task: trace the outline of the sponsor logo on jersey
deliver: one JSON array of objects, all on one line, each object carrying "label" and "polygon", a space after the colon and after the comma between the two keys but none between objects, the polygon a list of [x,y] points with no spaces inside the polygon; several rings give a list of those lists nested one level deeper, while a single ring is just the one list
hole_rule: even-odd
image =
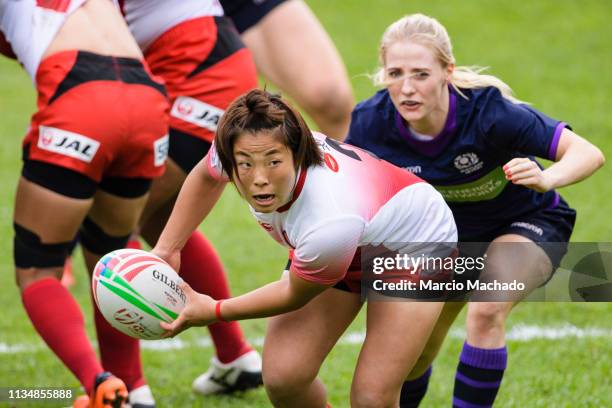
[{"label": "sponsor logo on jersey", "polygon": [[169,137],[170,136],[166,135],[156,140],[153,144],[154,148],[154,165],[157,167],[162,166],[165,162],[167,158],[169,149]]},{"label": "sponsor logo on jersey", "polygon": [[454,165],[461,173],[465,174],[469,174],[479,170],[483,167],[483,163],[475,153],[470,152],[464,153],[458,156],[454,160]]},{"label": "sponsor logo on jersey", "polygon": [[52,127],[40,126],[39,130],[38,147],[42,149],[74,158],[89,163],[92,161],[100,145],[100,142],[80,134]]},{"label": "sponsor logo on jersey", "polygon": [[437,185],[434,186],[442,195],[447,202],[470,202],[488,200],[495,198],[503,191],[508,182],[501,167],[497,167],[487,174],[480,178],[471,182],[457,185],[447,185],[443,186]]},{"label": "sponsor logo on jersey", "polygon": [[514,222],[509,226],[514,227],[523,228],[532,231],[542,237],[543,233],[543,229],[533,224],[524,222]]},{"label": "sponsor logo on jersey", "polygon": [[172,116],[213,132],[216,131],[218,122],[224,111],[214,106],[190,97],[184,96],[179,96],[173,104],[170,115]]},{"label": "sponsor logo on jersey", "polygon": [[404,169],[409,171],[413,173],[414,174],[420,174],[422,170],[421,166],[420,165],[416,165],[414,166],[408,166],[404,167]]}]

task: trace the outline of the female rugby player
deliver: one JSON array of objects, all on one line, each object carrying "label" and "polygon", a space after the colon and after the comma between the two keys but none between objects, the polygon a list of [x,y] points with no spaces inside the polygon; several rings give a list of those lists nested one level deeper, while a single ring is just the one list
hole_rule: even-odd
[{"label": "female rugby player", "polygon": [[[224,13],[219,3],[212,0],[183,0],[177,1],[121,0],[120,5],[131,32],[139,45],[153,74],[164,80],[170,102],[168,158],[164,175],[153,183],[149,199],[140,222],[140,233],[150,245],[154,246],[167,220],[178,192],[187,175],[209,150],[219,118],[231,101],[241,94],[257,86],[257,74],[250,52],[242,42],[231,21]],[[238,322],[219,323],[208,327],[216,350],[209,369],[193,381],[193,390],[199,394],[226,393],[261,386],[261,358],[245,339]],[[198,291],[216,298],[230,297],[229,284],[221,261],[212,245],[201,232],[195,230],[183,249],[180,276]],[[121,354],[138,353],[138,341],[115,331],[98,312],[96,319],[98,326],[107,328],[108,338],[113,337],[115,345],[112,361],[122,361]]]},{"label": "female rugby player", "polygon": [[[442,194],[452,210],[457,224],[459,241],[489,243],[487,262],[483,274],[491,278],[512,278],[538,286],[550,279],[565,252],[574,224],[576,214],[554,189],[585,179],[603,165],[604,157],[599,149],[573,132],[566,123],[552,119],[512,96],[511,89],[499,79],[465,67],[456,67],[450,39],[444,27],[435,19],[415,13],[402,18],[389,26],[382,37],[379,54],[382,67],[375,76],[375,82],[386,87],[355,108],[347,142],[366,149],[397,166],[409,169],[436,187]],[[504,337],[504,322],[517,300],[511,301],[469,303],[467,314],[467,334],[456,375],[453,405],[460,407],[493,405],[508,360]],[[430,372],[428,368],[461,304],[448,304],[423,357],[404,386],[405,406],[416,406],[425,393]],[[556,162],[545,170],[539,165],[533,155]]]},{"label": "female rugby player", "polygon": [[[175,207],[154,251],[176,267],[180,261],[180,250],[188,237],[214,205],[227,182],[232,181],[261,225],[277,242],[294,251],[290,268],[279,280],[241,296],[220,301],[196,293],[186,285],[188,304],[174,323],[164,326],[172,336],[193,325],[206,325],[219,321],[275,316],[269,322],[263,353],[264,384],[274,406],[299,407],[326,406],[326,391],[317,374],[324,359],[360,309],[360,251],[370,243],[385,246],[399,242],[455,243],[455,225],[450,212],[439,193],[419,178],[365,152],[310,132],[301,117],[280,98],[256,89],[233,102],[221,119],[213,147],[189,175],[180,193]],[[402,383],[420,354],[442,309],[440,302],[377,301],[368,303],[366,336],[353,379],[351,398],[352,406],[397,406]]]}]

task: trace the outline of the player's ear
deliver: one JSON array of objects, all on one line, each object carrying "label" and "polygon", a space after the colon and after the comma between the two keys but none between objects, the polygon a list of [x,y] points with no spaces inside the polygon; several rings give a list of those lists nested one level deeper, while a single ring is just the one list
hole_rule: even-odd
[{"label": "player's ear", "polygon": [[455,69],[455,64],[450,63],[446,68],[446,80],[449,85],[451,83],[452,75]]}]

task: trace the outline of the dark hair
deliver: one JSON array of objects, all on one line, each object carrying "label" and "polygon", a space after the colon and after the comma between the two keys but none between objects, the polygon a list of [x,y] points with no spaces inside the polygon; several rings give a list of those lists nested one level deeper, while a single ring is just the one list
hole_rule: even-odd
[{"label": "dark hair", "polygon": [[253,134],[260,131],[266,131],[277,132],[281,140],[292,152],[296,169],[300,167],[305,168],[314,165],[322,164],[321,153],[313,136],[300,114],[278,95],[272,94],[264,90],[254,89],[240,96],[232,102],[220,119],[215,136],[215,144],[219,158],[223,167],[232,181],[234,172],[238,169],[233,153],[233,148],[237,137],[246,132]]}]

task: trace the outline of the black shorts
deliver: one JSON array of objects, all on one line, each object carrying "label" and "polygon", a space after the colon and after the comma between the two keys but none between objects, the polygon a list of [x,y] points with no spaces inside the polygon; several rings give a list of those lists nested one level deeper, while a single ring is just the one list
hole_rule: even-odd
[{"label": "black shorts", "polygon": [[48,163],[28,159],[26,150],[24,153],[22,176],[27,180],[64,196],[79,199],[87,199],[93,197],[97,189],[99,188],[111,194],[126,198],[136,198],[142,196],[148,192],[152,182],[151,178],[133,178],[104,176],[99,183],[85,175],[74,170]]},{"label": "black shorts", "polygon": [[287,0],[220,0],[226,16],[230,17],[235,25],[239,33],[243,33],[250,28],[255,25],[277,6]]},{"label": "black shorts", "polygon": [[516,234],[528,238],[542,248],[549,258],[553,266],[553,270],[557,269],[560,264],[562,259],[567,252],[568,244],[575,224],[576,216],[576,211],[570,207],[564,199],[560,197],[557,205],[550,208],[544,208],[524,215],[508,222],[503,226],[489,233],[483,235],[472,237],[462,237],[460,231],[461,229],[459,225],[459,242],[472,242],[489,243],[501,235],[510,234]]},{"label": "black shorts", "polygon": [[203,159],[206,155],[212,144],[205,140],[196,136],[181,131],[170,127],[169,134],[169,146],[168,157],[174,161],[186,174],[190,173],[197,163]]}]

